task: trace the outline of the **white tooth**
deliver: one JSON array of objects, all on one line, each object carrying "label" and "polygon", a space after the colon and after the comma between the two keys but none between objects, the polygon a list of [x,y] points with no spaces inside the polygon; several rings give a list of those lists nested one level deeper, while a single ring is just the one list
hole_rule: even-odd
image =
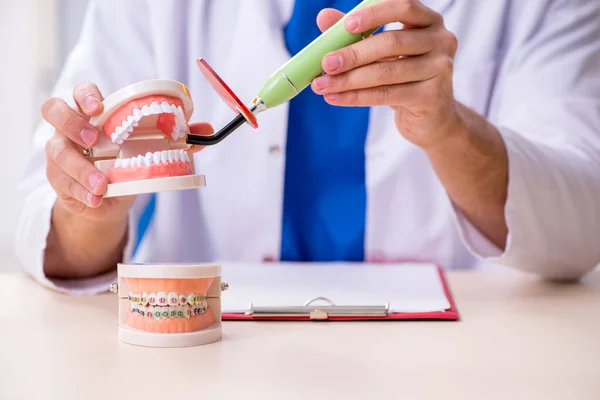
[{"label": "white tooth", "polygon": [[128,122],[126,121],[128,120],[123,120],[121,125],[123,129],[123,130],[127,130],[127,129],[129,126]]},{"label": "white tooth", "polygon": [[127,132],[128,132],[127,136],[129,136],[129,134],[133,132],[134,126],[132,125],[133,126],[129,126],[126,131]]},{"label": "white tooth", "polygon": [[121,159],[120,167],[123,168],[127,168],[128,166],[128,161],[130,160],[126,159]]},{"label": "white tooth", "polygon": [[133,127],[137,127],[139,124],[139,122],[137,121],[133,121],[132,125]]},{"label": "white tooth", "polygon": [[187,296],[184,294],[180,294],[179,297],[179,304],[180,306],[188,304],[187,303]]},{"label": "white tooth", "polygon": [[125,129],[121,126],[118,126],[115,131],[115,135],[116,133],[117,137],[120,137],[122,133],[124,130]]},{"label": "white tooth", "polygon": [[156,102],[152,102],[150,106],[150,111],[151,109],[152,114],[163,114],[162,109],[158,103]]},{"label": "white tooth", "polygon": [[179,111],[180,115],[184,116],[184,111],[182,107],[180,106],[178,106],[177,109]]},{"label": "white tooth", "polygon": [[164,113],[173,113],[173,111],[170,105],[165,101],[164,101],[161,103],[161,107]]},{"label": "white tooth", "polygon": [[145,161],[145,160],[144,156],[140,155],[139,154],[136,160],[136,164],[138,167],[142,167],[144,165]]},{"label": "white tooth", "polygon": [[129,126],[130,125],[134,122],[134,117],[131,115],[130,114],[127,118],[127,122]]},{"label": "white tooth", "polygon": [[133,112],[133,116],[135,121],[140,121],[142,119],[143,115],[142,113],[139,109],[135,108],[134,108]]},{"label": "white tooth", "polygon": [[160,164],[161,161],[160,152],[155,152],[153,155],[153,160],[154,164]]},{"label": "white tooth", "polygon": [[168,305],[170,306],[174,306],[178,305],[179,301],[179,300],[178,296],[176,292],[170,292],[168,295]]},{"label": "white tooth", "polygon": [[151,108],[146,105],[144,105],[141,111],[143,116],[147,116],[152,115]]},{"label": "white tooth", "polygon": [[161,154],[161,159],[162,163],[166,164],[167,162],[168,164],[168,152],[166,151],[162,151]]},{"label": "white tooth", "polygon": [[111,136],[111,138],[112,142],[116,143],[119,138],[119,136],[115,133],[114,132]]},{"label": "white tooth", "polygon": [[121,159],[118,159],[115,161],[114,168],[119,168],[121,167],[121,163],[122,163]]},{"label": "white tooth", "polygon": [[146,306],[148,303],[148,293],[144,292],[143,292],[141,296],[141,301],[142,305]]},{"label": "white tooth", "polygon": [[168,159],[170,163],[173,163],[174,161],[174,152],[173,150],[169,150],[168,153]]},{"label": "white tooth", "polygon": [[177,162],[181,161],[181,158],[180,151],[174,151],[174,156],[175,162]]},{"label": "white tooth", "polygon": [[191,161],[191,160],[188,153],[186,152],[184,152],[185,156],[185,158],[186,162],[190,163]]},{"label": "white tooth", "polygon": [[143,306],[141,307],[140,308],[140,315],[144,317],[146,316],[147,311],[147,307]]},{"label": "white tooth", "polygon": [[170,106],[172,110],[173,113],[177,114],[177,106],[175,104],[171,104]]},{"label": "white tooth", "polygon": [[158,292],[157,295],[157,305],[161,306],[165,306],[168,304],[167,301],[167,294],[164,292]]},{"label": "white tooth", "polygon": [[152,165],[153,156],[152,153],[148,152],[145,157],[144,160],[145,165],[149,167],[150,166]]}]

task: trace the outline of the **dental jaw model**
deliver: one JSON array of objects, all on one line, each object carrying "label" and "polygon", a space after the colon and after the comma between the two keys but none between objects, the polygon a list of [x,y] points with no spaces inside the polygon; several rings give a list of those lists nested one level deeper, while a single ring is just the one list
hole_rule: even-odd
[{"label": "dental jaw model", "polygon": [[130,264],[118,264],[118,282],[112,285],[111,290],[119,295],[119,339],[125,343],[149,347],[183,347],[203,345],[218,341],[222,339],[221,320],[221,291],[226,290],[227,285],[221,282],[221,271],[219,265],[213,264],[134,265]]},{"label": "dental jaw model", "polygon": [[103,113],[89,121],[102,133],[97,146],[88,151],[96,166],[110,181],[105,197],[125,196],[169,190],[193,189],[205,186],[205,176],[195,174],[193,158],[188,152],[191,146],[186,143],[186,137],[189,132],[188,122],[193,112],[193,103],[188,89],[180,82],[165,80],[151,80],[137,83],[120,90],[105,99]]}]

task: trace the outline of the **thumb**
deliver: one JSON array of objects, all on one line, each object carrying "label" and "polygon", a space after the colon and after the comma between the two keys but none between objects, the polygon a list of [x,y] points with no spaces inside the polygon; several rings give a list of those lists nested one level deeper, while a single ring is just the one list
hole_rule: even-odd
[{"label": "thumb", "polygon": [[[189,124],[190,133],[194,135],[208,136],[214,133],[214,130],[210,123],[203,122],[193,123]],[[193,145],[189,150],[189,152],[194,153],[201,151],[205,146]]]},{"label": "thumb", "polygon": [[319,13],[317,17],[317,24],[319,28],[322,32],[326,31],[328,29],[341,19],[345,14],[337,10],[330,8],[326,8]]}]

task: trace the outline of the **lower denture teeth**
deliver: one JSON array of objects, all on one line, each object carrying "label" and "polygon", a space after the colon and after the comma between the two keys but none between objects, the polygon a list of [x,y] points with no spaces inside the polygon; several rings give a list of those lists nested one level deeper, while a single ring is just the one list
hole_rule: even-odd
[{"label": "lower denture teeth", "polygon": [[166,151],[162,151],[161,154],[161,162],[165,164],[168,163],[168,152]]},{"label": "lower denture teeth", "polygon": [[152,164],[153,158],[153,154],[150,152],[148,152],[145,157],[144,162],[147,167],[150,167]]},{"label": "lower denture teeth", "polygon": [[160,164],[161,160],[160,152],[155,152],[153,155],[153,160],[154,164]]}]

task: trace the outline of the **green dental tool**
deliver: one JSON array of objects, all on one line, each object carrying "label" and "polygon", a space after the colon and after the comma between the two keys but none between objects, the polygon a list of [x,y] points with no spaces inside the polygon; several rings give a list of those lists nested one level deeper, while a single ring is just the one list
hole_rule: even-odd
[{"label": "green dental tool", "polygon": [[322,60],[325,55],[333,51],[341,49],[366,38],[374,33],[378,28],[359,34],[351,34],[344,28],[344,23],[348,15],[359,9],[376,4],[382,0],[364,0],[335,24],[312,42],[277,70],[268,78],[254,99],[248,106],[244,105],[230,88],[222,80],[204,59],[198,59],[198,65],[201,71],[214,89],[228,105],[231,109],[238,113],[236,117],[216,133],[209,136],[203,136],[188,134],[187,139],[188,144],[207,146],[217,144],[246,122],[254,128],[258,127],[256,115],[261,112],[276,107],[289,101],[309,86],[314,79],[323,73]]}]

